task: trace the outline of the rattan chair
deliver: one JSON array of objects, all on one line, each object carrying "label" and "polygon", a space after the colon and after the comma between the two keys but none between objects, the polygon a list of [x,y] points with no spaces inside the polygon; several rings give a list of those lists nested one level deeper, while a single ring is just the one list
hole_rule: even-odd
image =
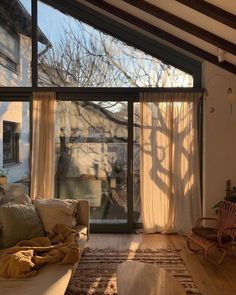
[{"label": "rattan chair", "polygon": [[[223,260],[226,254],[232,254],[232,250],[236,235],[236,204],[232,202],[222,201],[220,205],[218,214],[216,218],[203,217],[198,219],[195,226],[192,230],[192,233],[188,236],[187,240],[187,244],[188,248],[192,251],[198,252],[200,250],[204,250],[205,260],[208,256],[208,252],[211,247],[216,247],[222,252],[220,257],[216,260],[219,265]],[[209,227],[204,224],[209,221],[215,221],[215,227]],[[199,248],[193,248],[194,243]]]}]

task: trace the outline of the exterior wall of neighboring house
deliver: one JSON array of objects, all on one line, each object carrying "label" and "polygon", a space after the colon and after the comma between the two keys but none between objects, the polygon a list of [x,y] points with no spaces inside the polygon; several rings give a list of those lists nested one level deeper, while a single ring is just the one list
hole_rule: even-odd
[{"label": "exterior wall of neighboring house", "polygon": [[[66,167],[61,167],[65,177],[78,177],[84,174],[92,175],[102,178],[106,177],[112,170],[112,166],[116,161],[125,165],[127,165],[127,125],[120,125],[108,118],[101,112],[88,106],[84,107],[80,104],[64,102],[60,102],[60,105],[57,126],[59,126],[56,133],[57,134],[58,152],[59,154],[59,146],[60,128],[64,129],[63,134],[68,150],[67,159],[64,163]],[[105,134],[98,134],[91,132],[91,128],[97,128],[103,130]],[[115,136],[122,138],[124,141],[114,140]],[[124,119],[121,116],[120,120]]]},{"label": "exterior wall of neighboring house", "polygon": [[[1,101],[0,104],[0,169],[4,168],[5,171],[8,170],[8,182],[10,183],[17,182],[24,178],[28,174],[29,170],[29,103],[25,102],[13,102]],[[25,36],[21,35],[19,37],[20,42],[19,63],[17,67],[17,73],[4,66],[0,63],[0,86],[31,86],[31,39]],[[19,154],[17,163],[11,163],[3,165],[3,121],[7,121],[17,123],[19,127]]]},{"label": "exterior wall of neighboring house", "polygon": [[20,36],[20,50],[19,59],[18,72],[14,72],[6,67],[0,64],[0,87],[2,86],[15,87],[13,86],[24,87],[31,86],[31,39],[25,36],[21,35]]},{"label": "exterior wall of neighboring house", "polygon": [[[1,148],[0,153],[0,168],[4,168],[4,170],[8,170],[8,182],[10,183],[17,182],[23,179],[28,174],[29,170],[29,110],[29,103],[25,102],[0,102],[0,137],[1,141],[0,144]],[[3,165],[3,121],[8,121],[13,122],[19,124],[19,157],[18,162]]]},{"label": "exterior wall of neighboring house", "polygon": [[[92,175],[101,178],[105,178],[112,173],[112,164],[116,162],[127,164],[127,143],[102,143],[98,142],[96,143],[76,143],[68,144],[67,146],[70,151],[70,158],[68,163],[69,167],[67,177],[78,177],[83,174]],[[110,150],[112,146],[112,151]]]},{"label": "exterior wall of neighboring house", "polygon": [[231,87],[235,95],[236,93],[236,76],[207,62],[204,62],[203,67],[203,86],[208,90],[208,96],[205,96],[204,101],[204,136],[203,141],[204,145],[203,160],[203,203],[204,215],[209,215],[213,214],[212,208],[216,203],[220,201],[225,197],[226,181],[230,178],[233,186],[236,186],[236,101],[232,105],[232,110],[230,104],[226,98],[228,88]]}]

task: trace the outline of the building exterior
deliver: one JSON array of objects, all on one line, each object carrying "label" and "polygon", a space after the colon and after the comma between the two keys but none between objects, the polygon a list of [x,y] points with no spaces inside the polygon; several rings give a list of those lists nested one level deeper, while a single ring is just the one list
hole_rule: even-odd
[{"label": "building exterior", "polygon": [[[0,87],[5,86],[12,87],[16,86],[20,87],[31,86],[31,17],[29,13],[19,0],[12,1],[1,1],[0,12]],[[7,99],[0,102],[0,168],[7,176],[9,183],[19,182],[28,178],[29,170],[30,140],[30,132],[29,125],[30,121],[29,108],[29,102],[11,101]],[[47,47],[50,43],[39,29],[39,41]]]},{"label": "building exterior", "polygon": [[27,177],[29,170],[30,139],[29,136],[29,102],[9,102],[5,101],[0,103],[0,134],[1,142],[0,161],[0,168],[4,170],[7,175],[9,183],[18,182]]}]

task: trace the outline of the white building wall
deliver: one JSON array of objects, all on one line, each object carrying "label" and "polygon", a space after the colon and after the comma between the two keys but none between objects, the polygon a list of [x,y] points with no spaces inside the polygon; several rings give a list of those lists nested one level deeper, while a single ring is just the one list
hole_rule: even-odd
[{"label": "white building wall", "polygon": [[22,87],[31,86],[31,39],[25,36],[21,35],[20,36],[20,60],[19,73],[15,73],[7,68],[3,66],[0,63],[0,87],[2,86],[6,86],[10,87],[13,86],[17,86]]},{"label": "white building wall", "polygon": [[[0,168],[8,171],[8,182],[11,183],[19,181],[26,176],[29,170],[29,154],[30,150],[29,139],[29,102],[0,102]],[[3,142],[2,144],[3,136],[3,121],[11,121],[20,124],[20,129],[19,152],[19,163],[14,163],[3,166]]]},{"label": "white building wall", "polygon": [[[66,176],[69,177],[78,177],[83,174],[92,175],[101,178],[105,178],[112,173],[113,166],[116,161],[119,163],[124,164],[123,169],[127,168],[127,143],[98,143],[72,143],[67,145],[70,151],[69,167]],[[117,150],[113,152],[109,151],[109,147],[113,146]]]},{"label": "white building wall", "polygon": [[[0,104],[0,168],[4,168],[5,171],[8,170],[8,182],[10,183],[19,181],[27,175],[29,171],[29,153],[30,149],[29,144],[29,103],[25,102],[13,102],[1,101]],[[20,62],[19,73],[15,73],[0,64],[0,86],[31,86],[31,39],[27,37],[20,35]],[[20,124],[19,156],[19,163],[14,163],[3,167],[3,121],[11,121]]]},{"label": "white building wall", "polygon": [[[60,142],[59,144],[60,128],[63,128],[67,143],[67,147],[69,150],[67,157],[67,161],[64,163],[66,167],[62,171],[66,177],[78,177],[84,174],[86,174],[104,178],[109,174],[111,174],[113,165],[117,162],[124,165],[123,169],[125,169],[127,164],[127,142],[103,142],[103,137],[95,139],[96,135],[89,134],[89,128],[94,127],[103,128],[105,132],[104,136],[108,138],[113,138],[117,136],[127,139],[127,126],[118,124],[105,116],[97,110],[97,114],[92,107],[82,107],[77,105],[72,102],[61,102],[58,105],[58,111],[56,132],[58,152],[59,153]],[[67,142],[72,134],[72,129],[76,129],[78,138],[81,138],[82,142],[78,139],[78,142],[72,143]],[[94,142],[83,142],[83,138],[93,137]]]}]

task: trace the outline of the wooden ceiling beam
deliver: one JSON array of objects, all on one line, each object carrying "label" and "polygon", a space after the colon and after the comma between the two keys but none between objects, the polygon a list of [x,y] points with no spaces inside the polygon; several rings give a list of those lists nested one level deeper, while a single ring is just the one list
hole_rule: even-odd
[{"label": "wooden ceiling beam", "polygon": [[236,29],[236,15],[222,9],[210,3],[203,0],[190,0],[192,1],[186,0],[175,0],[178,2],[185,5],[186,6],[199,12],[206,15],[207,16],[228,26],[233,28]]},{"label": "wooden ceiling beam", "polygon": [[123,0],[123,1],[140,9],[146,12],[151,15],[156,17],[176,27],[180,28],[180,29],[189,33],[192,35],[197,37],[215,46],[235,55],[236,55],[236,44],[232,43],[210,32],[181,18],[162,9],[158,7],[143,0]]},{"label": "wooden ceiling beam", "polygon": [[157,27],[130,14],[123,10],[103,1],[91,0],[86,0],[95,6],[100,8],[105,11],[110,13],[128,22],[129,23],[134,25],[145,31],[146,31],[164,40],[197,56],[231,72],[236,74],[236,66],[226,61],[219,63],[217,56],[210,53],[173,35]]}]

